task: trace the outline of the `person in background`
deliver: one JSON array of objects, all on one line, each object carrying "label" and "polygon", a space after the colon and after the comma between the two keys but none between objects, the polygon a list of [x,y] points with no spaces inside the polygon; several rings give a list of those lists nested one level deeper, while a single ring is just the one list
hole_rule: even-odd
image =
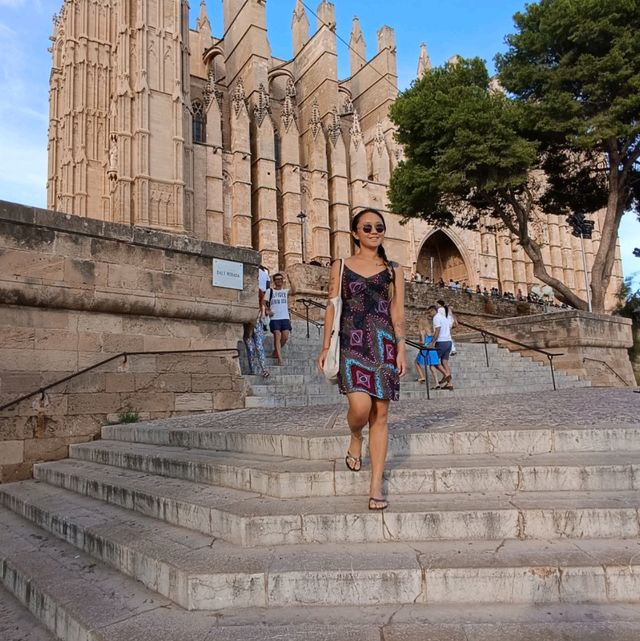
[{"label": "person in background", "polygon": [[274,337],[274,351],[273,356],[277,359],[279,365],[283,365],[282,349],[287,343],[292,328],[288,304],[289,289],[284,289],[284,277],[282,273],[276,273],[273,277],[273,287],[268,290],[265,297],[267,308],[267,314],[270,318],[270,329]]},{"label": "person in background", "polygon": [[258,314],[254,322],[244,324],[243,340],[247,351],[250,373],[253,374],[260,372],[265,379],[271,374],[266,365],[266,358],[264,348],[264,321],[266,309],[265,302],[265,293],[268,287],[269,280],[268,275],[268,271],[265,266],[260,265],[258,269]]},{"label": "person in background", "polygon": [[[444,300],[441,299],[437,301],[437,305],[438,313],[444,316],[450,316],[457,327],[457,322],[454,317],[452,307],[447,307]],[[455,342],[451,338],[451,349],[450,356],[454,356],[457,352]]]},{"label": "person in background", "polygon": [[429,346],[436,348],[445,375],[435,388],[453,390],[452,377],[448,362],[451,350],[451,330],[455,325],[455,319],[449,313],[449,308],[444,305],[445,315],[438,313],[437,307],[433,305],[428,308],[428,313],[433,323],[433,330],[432,341]]},{"label": "person in background", "polygon": [[[434,348],[427,351],[419,351],[416,358],[415,365],[418,376],[418,382],[425,382],[427,374],[427,366],[431,372],[433,379],[433,386],[436,387],[439,383],[437,374],[440,372],[445,376],[446,374],[440,363],[438,355]],[[427,323],[426,320],[421,319],[419,326],[419,331],[422,345],[428,348],[432,341],[432,337],[429,327],[430,323]]]}]

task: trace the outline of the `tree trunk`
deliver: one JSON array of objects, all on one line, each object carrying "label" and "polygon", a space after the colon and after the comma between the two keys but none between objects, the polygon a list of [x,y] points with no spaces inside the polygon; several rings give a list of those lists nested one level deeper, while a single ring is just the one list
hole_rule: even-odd
[{"label": "tree trunk", "polygon": [[548,273],[538,244],[530,238],[521,243],[525,252],[532,261],[534,269],[534,275],[540,280],[553,288],[564,302],[577,309],[588,311],[588,302],[579,297],[575,292],[570,289],[562,282],[552,276]]},{"label": "tree trunk", "polygon": [[605,313],[605,303],[615,257],[617,234],[622,216],[624,212],[624,199],[622,195],[623,188],[620,183],[618,166],[612,158],[610,162],[609,185],[609,194],[604,222],[602,226],[600,242],[591,271],[592,311],[601,313]]},{"label": "tree trunk", "polygon": [[507,198],[514,210],[518,224],[514,224],[508,213],[503,210],[501,218],[507,227],[518,239],[525,252],[532,261],[536,278],[550,286],[558,293],[560,298],[566,303],[577,309],[588,310],[588,302],[582,299],[562,282],[549,274],[546,269],[540,247],[536,241],[530,237],[528,224],[529,214],[529,208],[523,206],[513,194],[509,194]]}]

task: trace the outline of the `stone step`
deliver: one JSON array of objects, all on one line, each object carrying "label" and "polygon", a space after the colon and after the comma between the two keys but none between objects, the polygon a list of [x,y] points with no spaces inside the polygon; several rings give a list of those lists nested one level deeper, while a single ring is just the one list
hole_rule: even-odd
[{"label": "stone step", "polygon": [[[3,641],[55,641],[56,637],[49,631],[11,594],[3,588],[0,579],[0,636]],[[2,553],[0,549],[0,565],[2,561]]]},{"label": "stone step", "polygon": [[223,608],[281,607],[287,605],[361,606],[381,604],[558,603],[566,601],[611,603],[637,601],[640,593],[640,539],[581,540],[579,544],[569,540],[429,542],[370,544],[319,544],[240,548],[207,536],[132,513],[127,510],[31,481],[0,486],[1,502],[17,514],[140,582],[189,610],[217,610]]},{"label": "stone step", "polygon": [[[295,397],[302,394],[310,396],[331,395],[338,390],[335,386],[320,378],[299,382],[271,382],[251,383],[248,391],[250,396],[261,396],[266,397],[274,395],[285,398]],[[514,378],[510,381],[491,379],[460,379],[454,376],[452,383],[454,390],[467,391],[479,394],[498,393],[506,392],[510,389],[514,392],[520,390],[543,391],[552,387],[552,382],[550,378],[542,378],[530,380]],[[402,381],[400,385],[401,392],[415,392],[426,391],[426,384],[422,383],[415,381]],[[556,380],[556,385],[561,388],[573,388],[577,381]],[[436,391],[435,387],[429,386]]]},{"label": "stone step", "polygon": [[[640,614],[636,604],[586,604],[466,605],[462,612],[459,605],[406,605],[400,609],[395,605],[362,606],[355,608],[336,606],[330,608],[309,606],[223,610],[213,617],[207,612],[187,612],[134,580],[113,570],[72,546],[33,526],[9,511],[0,508],[0,564],[3,568],[0,581],[60,639],[79,641],[196,641],[213,638],[219,641],[264,641],[268,639],[285,641],[381,641],[425,641],[427,632],[429,641],[523,641],[566,641],[571,638],[589,641],[636,641],[640,636]],[[23,625],[13,634],[6,621],[11,625],[15,619],[14,611],[0,618],[3,641],[49,641],[49,637],[33,634],[32,629]]]},{"label": "stone step", "polygon": [[368,543],[393,541],[530,539],[583,538],[634,538],[640,536],[640,523],[637,517],[640,495],[637,491],[544,493],[480,494],[452,495],[448,494],[394,495],[382,521],[379,514],[366,510],[366,497],[335,497],[329,506],[325,498],[286,500],[272,499],[259,494],[225,489],[73,460],[36,465],[33,476],[38,480],[173,524],[195,530],[241,546],[255,546],[318,543]]},{"label": "stone step", "polygon": [[245,408],[250,409],[296,408],[323,405],[328,405],[337,406],[346,405],[346,397],[337,394],[333,395],[314,395],[310,396],[304,395],[299,395],[294,397],[282,395],[276,396],[272,395],[264,396],[247,396],[245,400]]},{"label": "stone step", "polygon": [[[452,370],[462,374],[483,374],[494,373],[500,375],[516,374],[521,375],[546,373],[550,378],[550,369],[546,366],[541,364],[533,365],[528,365],[495,362],[491,362],[489,368],[484,361],[471,361],[453,360],[449,362]],[[312,374],[319,373],[315,361],[311,356],[298,358],[286,356],[281,367],[275,359],[266,359],[266,366],[272,374]],[[556,370],[556,375],[560,377],[566,376],[570,378],[575,378],[574,374],[568,374]],[[241,363],[244,372],[249,375],[248,364]],[[408,358],[408,365],[412,367],[415,359]]]},{"label": "stone step", "polygon": [[[522,381],[538,381],[549,382],[551,378],[549,370],[545,370],[533,372],[524,372],[498,371],[494,369],[480,368],[476,370],[461,370],[452,366],[452,373],[457,381],[507,381],[516,378]],[[288,371],[286,366],[270,369],[270,375],[266,378],[259,374],[255,375],[249,374],[244,375],[245,380],[250,384],[267,385],[298,384],[312,382],[325,382],[325,377],[316,369],[311,367],[304,371],[294,372]],[[401,379],[401,385],[417,381],[417,374],[412,370],[405,378]],[[578,380],[576,376],[562,375],[556,378],[573,381]]]},{"label": "stone step", "polygon": [[[260,396],[254,395],[247,396],[245,400],[245,408],[250,409],[292,408],[319,405],[346,405],[346,397],[340,395],[336,392],[332,393],[307,395],[303,392],[295,395],[270,392]],[[551,383],[544,385],[533,385],[522,384],[518,385],[492,386],[485,389],[457,387],[453,390],[430,390],[431,398],[475,398],[483,396],[532,392],[551,393],[552,389]],[[414,390],[401,390],[400,400],[427,400],[426,388],[418,388]],[[586,387],[581,385],[564,384],[557,381],[557,388],[562,390]]]},{"label": "stone step", "polygon": [[[120,442],[189,448],[256,455],[280,456],[304,459],[343,459],[349,440],[344,408],[320,408],[306,411],[312,426],[320,416],[324,428],[308,431],[301,430],[305,419],[289,410],[278,410],[267,417],[257,410],[251,410],[194,416],[186,420],[181,417],[129,424],[107,425],[102,428],[102,439]],[[588,425],[546,424],[541,418],[528,426],[509,421],[476,428],[462,423],[446,423],[438,405],[434,403],[434,413],[407,418],[411,428],[403,430],[397,428],[392,417],[389,440],[389,457],[520,453],[524,455],[583,452],[616,452],[640,453],[640,425]],[[277,429],[260,433],[259,428],[266,423]],[[365,429],[365,454],[368,434]]]},{"label": "stone step", "polygon": [[[564,490],[577,491],[640,490],[640,453],[615,452],[561,453],[529,455],[518,454],[451,456],[413,456],[388,460],[385,473],[386,492],[408,494],[484,492],[535,492]],[[81,460],[174,478],[244,490],[281,498],[364,495],[368,490],[368,474],[355,474],[346,469],[342,460],[309,460],[261,455],[252,455],[112,441],[100,441],[70,445],[70,456]]]}]

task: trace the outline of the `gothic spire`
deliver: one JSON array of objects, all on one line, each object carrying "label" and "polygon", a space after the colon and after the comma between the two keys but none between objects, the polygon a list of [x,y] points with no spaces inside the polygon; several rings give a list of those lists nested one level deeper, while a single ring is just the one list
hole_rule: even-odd
[{"label": "gothic spire", "polygon": [[295,8],[293,13],[291,27],[292,27],[294,58],[304,46],[309,38],[309,21],[302,0],[297,0]]},{"label": "gothic spire", "polygon": [[426,44],[423,42],[420,46],[420,54],[418,63],[417,74],[418,78],[422,78],[428,70],[429,71],[432,67],[432,66],[427,50]]},{"label": "gothic spire", "polygon": [[366,44],[363,36],[358,17],[354,16],[349,46],[350,50],[350,55],[351,75],[353,75],[366,64]]},{"label": "gothic spire", "polygon": [[201,0],[200,5],[200,13],[198,18],[196,22],[196,30],[206,32],[210,37],[212,31],[210,22],[207,13],[206,0]]}]

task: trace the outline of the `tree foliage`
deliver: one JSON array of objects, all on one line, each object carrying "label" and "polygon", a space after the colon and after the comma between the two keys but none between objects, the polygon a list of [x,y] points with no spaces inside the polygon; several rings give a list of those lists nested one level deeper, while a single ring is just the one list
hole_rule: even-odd
[{"label": "tree foliage", "polygon": [[513,233],[533,262],[536,277],[554,287],[562,298],[576,307],[586,309],[586,302],[546,272],[539,238],[531,231],[536,210],[565,217],[571,210],[587,213],[605,209],[600,241],[591,276],[592,297],[596,311],[602,311],[614,261],[618,228],[625,209],[639,210],[640,182],[640,6],[639,0],[540,0],[514,16],[517,33],[507,36],[508,51],[496,58],[502,92],[493,88],[482,60],[472,59],[434,69],[400,96],[390,112],[407,155],[392,176],[390,194],[391,208],[408,217],[419,217],[441,226],[454,224],[476,229],[488,217],[497,219]]}]

